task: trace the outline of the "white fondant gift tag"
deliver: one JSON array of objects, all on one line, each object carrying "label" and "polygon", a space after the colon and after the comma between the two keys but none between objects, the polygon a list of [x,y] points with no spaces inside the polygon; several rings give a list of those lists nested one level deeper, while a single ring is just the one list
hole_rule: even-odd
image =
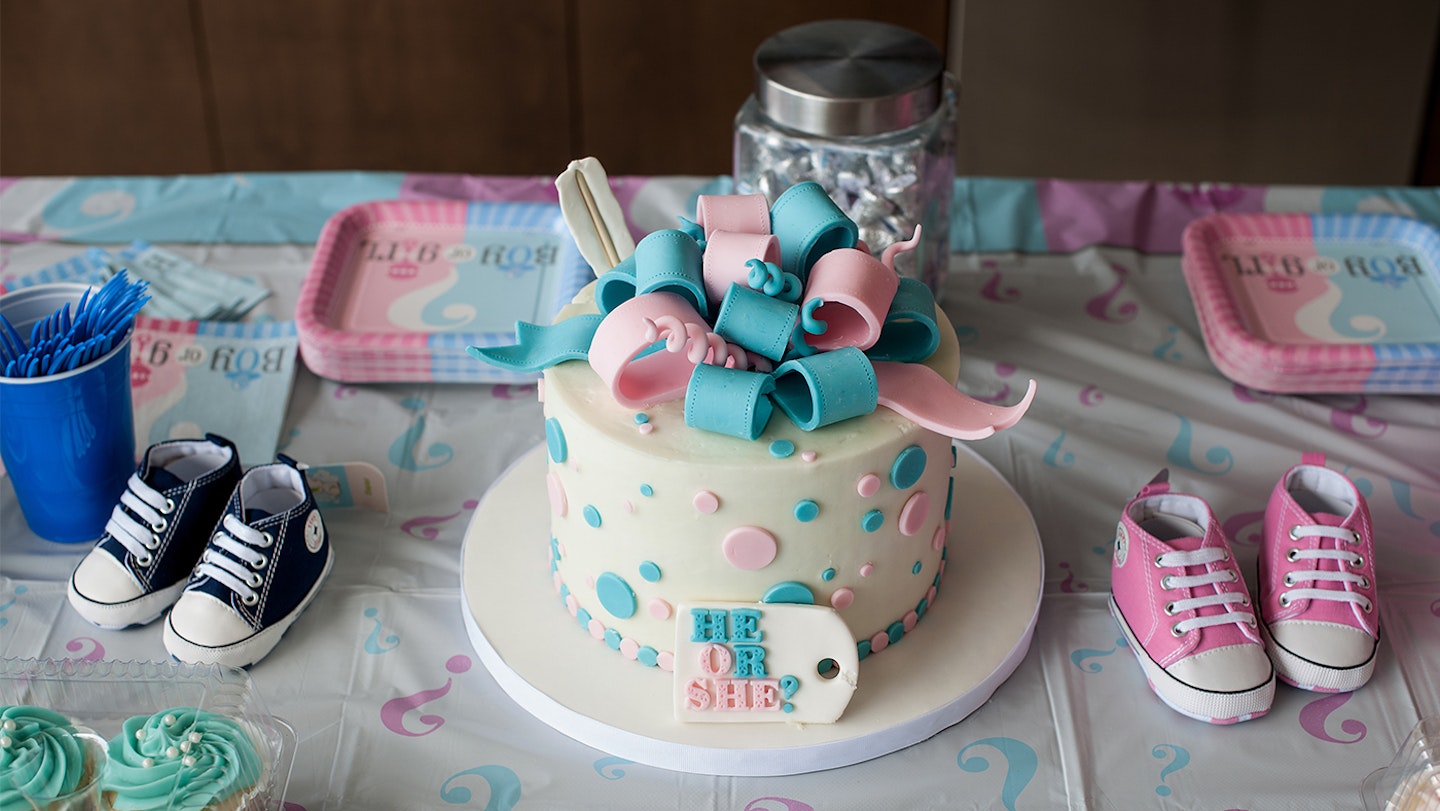
[{"label": "white fondant gift tag", "polygon": [[675,716],[678,721],[723,723],[790,722],[799,723],[831,723],[840,718],[858,684],[858,652],[850,629],[832,608],[812,604],[720,603],[682,603],[677,609],[674,669]]}]

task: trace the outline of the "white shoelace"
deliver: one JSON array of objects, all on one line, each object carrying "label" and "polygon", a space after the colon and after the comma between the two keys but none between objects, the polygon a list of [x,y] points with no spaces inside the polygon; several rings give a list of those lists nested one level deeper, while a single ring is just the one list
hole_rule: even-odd
[{"label": "white shoelace", "polygon": [[202,576],[208,576],[221,583],[239,596],[246,605],[253,605],[259,600],[256,590],[263,582],[263,578],[258,572],[268,564],[268,556],[256,550],[269,548],[273,543],[273,538],[269,533],[253,529],[231,513],[227,513],[216,531],[197,568],[197,573]]},{"label": "white shoelace", "polygon": [[[1226,605],[1226,613],[1187,618],[1172,626],[1172,632],[1178,635],[1194,629],[1233,623],[1241,623],[1254,627],[1256,622],[1253,612],[1248,608],[1250,601],[1241,593],[1221,592],[1217,589],[1216,593],[1172,601],[1164,607],[1167,615],[1204,607]],[[1170,551],[1156,557],[1156,565],[1163,567],[1182,567],[1206,565],[1226,559],[1229,555],[1223,548],[1208,547],[1190,551]],[[1232,569],[1220,569],[1196,575],[1165,575],[1160,584],[1165,589],[1211,586],[1235,581],[1239,578]]]},{"label": "white shoelace", "polygon": [[[1357,588],[1368,588],[1369,582],[1365,576],[1355,572],[1312,569],[1288,572],[1283,581],[1288,590],[1281,593],[1278,598],[1283,606],[1296,599],[1324,600],[1353,603],[1368,613],[1372,607],[1371,601],[1364,596],[1348,589],[1293,588],[1304,583],[1333,582],[1354,584]],[[1304,550],[1293,548],[1287,551],[1287,560],[1335,560],[1357,568],[1365,561],[1361,555],[1341,548]],[[1326,525],[1296,525],[1290,529],[1290,538],[1315,537],[1329,538],[1348,543],[1358,543],[1358,536],[1352,530]]]},{"label": "white shoelace", "polygon": [[[153,561],[152,552],[159,547],[159,533],[168,527],[168,516],[175,508],[174,502],[161,494],[140,478],[138,474],[132,474],[127,482],[127,488],[114,508],[105,528],[106,533],[116,539],[133,555],[140,566],[149,566]],[[146,523],[140,523],[131,513]]]}]

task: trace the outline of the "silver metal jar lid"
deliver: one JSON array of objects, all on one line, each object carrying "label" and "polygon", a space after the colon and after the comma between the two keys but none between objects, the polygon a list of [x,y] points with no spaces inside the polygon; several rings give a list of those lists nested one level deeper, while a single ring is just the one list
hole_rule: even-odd
[{"label": "silver metal jar lid", "polygon": [[942,93],[944,62],[940,50],[926,38],[901,26],[865,20],[831,20],[804,24],[783,30],[764,41],[755,53],[756,99],[766,114],[781,125],[816,135],[849,136],[871,135],[903,129],[923,121],[937,109]]}]

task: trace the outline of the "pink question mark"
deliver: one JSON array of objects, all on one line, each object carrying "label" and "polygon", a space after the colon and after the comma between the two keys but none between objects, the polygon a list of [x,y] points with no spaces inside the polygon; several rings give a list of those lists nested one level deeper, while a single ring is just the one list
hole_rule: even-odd
[{"label": "pink question mark", "polygon": [[[452,688],[453,679],[447,678],[443,686],[430,690],[423,690],[411,695],[389,700],[382,706],[380,714],[382,723],[389,730],[397,734],[409,737],[419,737],[430,734],[441,727],[445,723],[445,719],[439,715],[423,714],[417,719],[430,727],[420,732],[409,731],[404,724],[405,715],[427,703],[447,695]],[[472,661],[466,655],[456,655],[446,662],[445,669],[454,675],[469,671]]]}]

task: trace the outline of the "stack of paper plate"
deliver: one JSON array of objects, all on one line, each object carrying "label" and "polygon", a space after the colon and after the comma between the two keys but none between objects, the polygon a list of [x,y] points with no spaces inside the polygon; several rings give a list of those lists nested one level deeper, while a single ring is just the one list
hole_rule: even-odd
[{"label": "stack of paper plate", "polygon": [[1228,378],[1258,390],[1288,393],[1440,393],[1440,237],[1435,226],[1399,216],[1376,214],[1294,214],[1215,214],[1190,223],[1183,236],[1183,269],[1212,361]]}]

